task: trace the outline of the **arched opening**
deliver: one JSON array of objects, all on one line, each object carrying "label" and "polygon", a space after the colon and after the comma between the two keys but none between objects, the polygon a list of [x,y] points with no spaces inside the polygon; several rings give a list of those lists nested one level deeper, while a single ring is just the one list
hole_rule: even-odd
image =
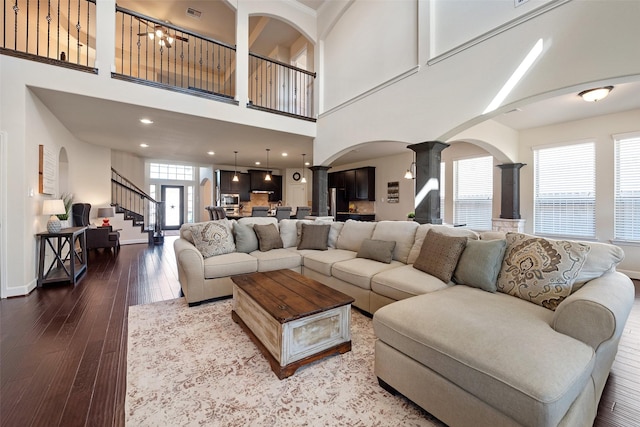
[{"label": "arched opening", "polygon": [[[199,192],[200,196],[200,204],[198,212],[199,218],[201,220],[209,220],[209,215],[206,209],[207,206],[210,206],[215,204],[213,200],[213,186],[212,181],[208,178],[204,178],[200,183],[200,188]],[[199,220],[196,217],[195,221]]]}]

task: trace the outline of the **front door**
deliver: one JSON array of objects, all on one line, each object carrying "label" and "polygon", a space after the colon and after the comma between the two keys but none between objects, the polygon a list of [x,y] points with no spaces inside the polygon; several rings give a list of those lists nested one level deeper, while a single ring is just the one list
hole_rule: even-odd
[{"label": "front door", "polygon": [[175,230],[179,229],[183,222],[184,216],[184,186],[162,185],[161,188],[161,199],[164,203],[164,212],[162,224],[162,230]]}]

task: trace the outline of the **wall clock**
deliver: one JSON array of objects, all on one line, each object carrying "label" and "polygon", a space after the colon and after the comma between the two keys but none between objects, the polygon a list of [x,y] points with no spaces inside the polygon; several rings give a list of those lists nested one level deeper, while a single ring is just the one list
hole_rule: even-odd
[{"label": "wall clock", "polygon": [[298,172],[294,172],[292,176],[295,181],[299,181],[301,177],[300,173]]}]

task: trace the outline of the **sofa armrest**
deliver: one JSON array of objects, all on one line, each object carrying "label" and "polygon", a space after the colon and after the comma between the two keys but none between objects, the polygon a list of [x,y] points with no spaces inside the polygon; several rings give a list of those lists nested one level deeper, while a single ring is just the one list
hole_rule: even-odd
[{"label": "sofa armrest", "polygon": [[579,340],[591,346],[595,351],[604,342],[615,337],[620,337],[633,304],[635,291],[632,281],[624,274],[617,272],[611,272],[590,281],[577,291],[564,300],[556,309],[552,323],[552,327],[559,332]]},{"label": "sofa armrest", "polygon": [[174,249],[178,271],[179,281],[187,302],[193,302],[202,300],[204,293],[204,259],[202,255],[194,245],[185,239],[179,238],[174,241]]}]

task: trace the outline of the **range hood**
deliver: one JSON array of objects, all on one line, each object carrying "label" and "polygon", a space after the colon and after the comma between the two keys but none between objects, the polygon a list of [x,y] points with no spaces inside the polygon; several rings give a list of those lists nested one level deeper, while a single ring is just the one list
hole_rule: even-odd
[{"label": "range hood", "polygon": [[252,190],[251,193],[256,194],[273,194],[274,192],[275,191],[261,190]]}]

